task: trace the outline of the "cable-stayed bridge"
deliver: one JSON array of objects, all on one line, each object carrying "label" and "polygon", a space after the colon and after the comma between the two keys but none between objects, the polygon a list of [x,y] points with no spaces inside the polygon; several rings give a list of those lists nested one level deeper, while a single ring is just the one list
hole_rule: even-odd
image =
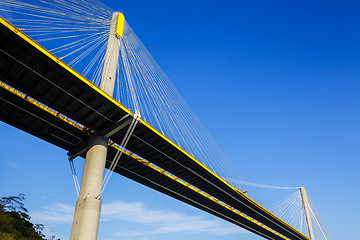
[{"label": "cable-stayed bridge", "polygon": [[[302,187],[288,202],[277,207],[286,211],[300,203],[300,214],[295,214],[295,210],[290,210],[290,215],[299,219],[300,227],[290,223],[294,218],[284,220],[281,213],[276,215],[253,200],[244,193],[235,179],[241,179],[224,154],[164,74],[126,22],[122,14],[113,11],[97,1],[60,1],[46,0],[39,3],[7,0],[1,2],[0,75],[0,119],[5,122],[68,151],[70,161],[79,156],[87,158],[81,188],[74,173],[75,184],[80,194],[74,219],[71,239],[89,239],[96,234],[101,204],[101,196],[112,173],[115,172],[246,229],[267,239],[328,239]],[[104,166],[109,169],[104,178]],[[76,172],[71,163],[71,169]],[[89,216],[96,217],[89,220]]]}]

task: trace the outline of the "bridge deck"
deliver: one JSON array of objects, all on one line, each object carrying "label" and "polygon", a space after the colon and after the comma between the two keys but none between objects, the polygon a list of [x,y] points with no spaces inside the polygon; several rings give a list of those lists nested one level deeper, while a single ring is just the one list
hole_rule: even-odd
[{"label": "bridge deck", "polygon": [[[0,116],[1,120],[66,150],[70,152],[87,143],[89,134],[93,131],[103,132],[127,114],[133,113],[99,89],[20,31],[4,20],[0,18],[0,82]],[[132,152],[125,152],[115,171],[138,182],[206,211],[269,239],[309,239],[302,234],[245,195],[234,188],[144,121],[139,121],[126,148]],[[121,143],[127,128],[110,137],[115,144],[109,147],[108,160],[108,166],[116,152],[116,144]]]}]

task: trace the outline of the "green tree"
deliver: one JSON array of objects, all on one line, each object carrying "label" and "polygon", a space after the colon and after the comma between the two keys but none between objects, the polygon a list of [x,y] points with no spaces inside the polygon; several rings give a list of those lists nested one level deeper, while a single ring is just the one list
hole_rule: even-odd
[{"label": "green tree", "polygon": [[0,198],[0,211],[13,212],[17,212],[28,215],[27,214],[28,210],[24,207],[24,203],[23,202],[25,199],[25,194],[20,193],[18,196],[14,196],[4,197]]},{"label": "green tree", "polygon": [[[30,222],[30,215],[28,214],[28,210],[24,207],[24,202],[26,198],[24,194],[20,194],[17,196],[0,197],[0,239],[9,240],[45,240],[45,236],[42,232],[44,229],[44,225],[40,224],[34,224]],[[55,236],[53,236],[49,239],[55,239]]]}]

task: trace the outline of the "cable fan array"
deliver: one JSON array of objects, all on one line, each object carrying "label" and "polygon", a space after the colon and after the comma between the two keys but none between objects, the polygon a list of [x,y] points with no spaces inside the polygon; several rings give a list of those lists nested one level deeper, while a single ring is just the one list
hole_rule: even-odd
[{"label": "cable fan array", "polygon": [[303,205],[300,193],[300,191],[298,190],[286,198],[274,204],[268,208],[268,209],[280,218],[289,224],[293,227],[301,232],[307,236],[309,236],[308,228],[307,227]]},{"label": "cable fan array", "polygon": [[321,239],[328,240],[332,240],[332,238],[330,234],[325,225],[321,219],[319,213],[318,215],[317,211],[310,198],[308,196],[308,206],[310,213],[311,220],[314,231],[314,235],[315,239]]},{"label": "cable fan array", "polygon": [[307,199],[308,203],[303,203],[300,190],[299,188],[298,190],[286,198],[268,207],[268,209],[284,221],[307,236],[309,237],[309,231],[305,213],[305,204],[306,204],[309,210],[311,224],[313,229],[314,237],[316,240],[321,239],[326,240],[330,240],[332,239],[329,233],[320,219],[313,204],[311,202],[309,198]]},{"label": "cable fan array", "polygon": [[[125,23],[124,30],[124,36],[120,42],[120,59],[116,84],[115,96],[120,102],[133,111],[140,111],[141,117],[162,133],[220,176],[227,176],[231,178],[242,179],[220,147],[206,129],[175,87],[167,77],[138,38],[127,22]],[[240,187],[240,184],[235,183],[236,187]]]},{"label": "cable fan array", "polygon": [[24,0],[20,1],[14,0],[0,0],[0,14],[8,21],[20,29],[60,59],[76,70],[91,81],[98,79],[101,73],[109,31],[109,27],[113,10],[108,7],[99,1],[95,0]]}]

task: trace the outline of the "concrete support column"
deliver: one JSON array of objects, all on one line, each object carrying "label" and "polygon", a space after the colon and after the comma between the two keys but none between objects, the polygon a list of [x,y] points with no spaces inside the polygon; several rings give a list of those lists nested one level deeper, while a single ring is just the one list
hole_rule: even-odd
[{"label": "concrete support column", "polygon": [[105,92],[111,96],[113,96],[117,70],[119,59],[120,45],[118,36],[115,35],[116,27],[119,16],[119,12],[115,12],[112,17],[112,24],[110,25],[108,42],[107,43],[107,50],[105,54],[104,63],[101,82],[100,83],[100,89],[101,89]]},{"label": "concrete support column", "polygon": [[306,192],[304,187],[301,187],[300,190],[301,195],[302,199],[302,202],[304,207],[306,219],[308,228],[309,234],[311,240],[315,240],[314,234],[313,231],[312,223],[311,221],[310,214],[308,206],[308,200]]},{"label": "concrete support column", "polygon": [[77,200],[71,234],[70,240],[96,240],[98,231],[101,208],[101,200],[97,197],[101,189],[104,174],[107,152],[108,141],[103,137],[96,134],[93,134],[90,139],[90,145],[92,146],[87,153],[81,185],[81,187],[78,202]]},{"label": "concrete support column", "polygon": [[[91,137],[89,144],[90,148],[87,153],[80,191],[79,198],[76,204],[70,240],[96,240],[97,238],[101,207],[100,193],[102,185],[106,161],[107,155],[108,139],[105,138],[94,133]],[[107,48],[105,56],[100,88],[109,95],[113,96],[117,70],[119,59],[120,43],[120,39],[122,36],[125,19],[121,13],[117,12],[113,13],[109,31],[109,38],[107,44]]]},{"label": "concrete support column", "polygon": [[[101,207],[100,193],[102,185],[105,168],[107,153],[108,141],[109,140],[95,133],[91,136],[89,144],[90,148],[87,153],[80,191],[79,198],[76,204],[70,240],[96,240],[97,238]],[[107,50],[105,56],[100,88],[109,95],[113,96],[114,89],[119,58],[120,44],[119,40],[122,36],[125,19],[121,13],[117,12],[113,13],[109,31],[109,38],[107,44]]]}]

